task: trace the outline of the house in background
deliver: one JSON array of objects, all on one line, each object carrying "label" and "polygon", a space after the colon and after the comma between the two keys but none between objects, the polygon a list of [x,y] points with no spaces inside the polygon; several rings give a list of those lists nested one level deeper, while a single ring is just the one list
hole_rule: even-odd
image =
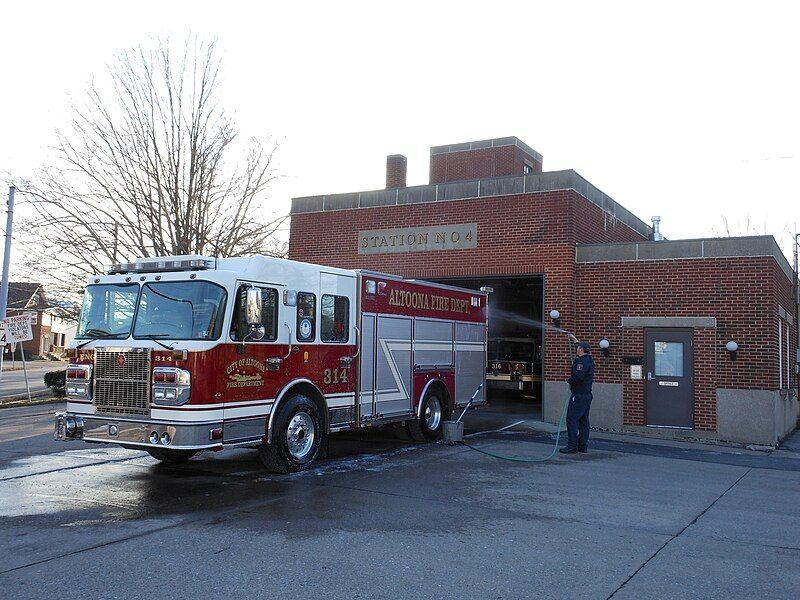
[{"label": "house in background", "polygon": [[[22,343],[26,356],[42,356],[47,353],[60,354],[74,337],[77,328],[77,324],[68,309],[60,303],[54,303],[49,301],[43,286],[39,283],[31,282],[9,282],[7,317],[14,316],[27,313],[31,315],[33,335],[33,339]],[[10,346],[3,351],[10,353]]]}]

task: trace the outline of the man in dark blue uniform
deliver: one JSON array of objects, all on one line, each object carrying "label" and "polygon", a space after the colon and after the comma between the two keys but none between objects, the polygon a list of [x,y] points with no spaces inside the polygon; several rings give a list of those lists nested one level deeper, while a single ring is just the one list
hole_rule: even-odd
[{"label": "man in dark blue uniform", "polygon": [[582,341],[577,344],[577,355],[573,362],[571,376],[567,381],[570,385],[571,395],[567,412],[566,423],[568,434],[568,444],[560,449],[560,453],[571,454],[579,452],[584,453],[588,451],[589,427],[589,413],[592,400],[592,386],[595,369],[595,363],[589,354],[590,346],[588,342]]}]

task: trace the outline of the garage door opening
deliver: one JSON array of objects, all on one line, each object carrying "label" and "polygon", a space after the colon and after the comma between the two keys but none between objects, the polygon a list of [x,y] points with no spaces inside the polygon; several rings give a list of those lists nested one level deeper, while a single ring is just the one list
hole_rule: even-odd
[{"label": "garage door opening", "polygon": [[487,363],[486,370],[488,400],[490,409],[510,414],[523,414],[530,418],[541,418],[542,379],[543,303],[543,274],[496,278],[450,278],[434,280],[438,282],[473,289],[488,287],[494,290],[489,294]]}]

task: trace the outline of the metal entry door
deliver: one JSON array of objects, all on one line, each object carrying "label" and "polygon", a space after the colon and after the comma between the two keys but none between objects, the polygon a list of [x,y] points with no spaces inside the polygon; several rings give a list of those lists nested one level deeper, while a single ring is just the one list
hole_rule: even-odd
[{"label": "metal entry door", "polygon": [[657,426],[693,429],[693,363],[692,330],[680,330],[646,329],[645,334],[646,379],[645,384],[646,412],[646,422],[648,426]]}]

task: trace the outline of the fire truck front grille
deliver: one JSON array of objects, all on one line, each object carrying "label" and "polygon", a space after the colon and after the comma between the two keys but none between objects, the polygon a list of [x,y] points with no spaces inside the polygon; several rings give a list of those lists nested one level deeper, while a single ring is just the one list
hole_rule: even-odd
[{"label": "fire truck front grille", "polygon": [[151,357],[149,349],[132,349],[130,350],[96,350],[95,355],[95,375],[93,400],[98,413],[149,415]]}]

